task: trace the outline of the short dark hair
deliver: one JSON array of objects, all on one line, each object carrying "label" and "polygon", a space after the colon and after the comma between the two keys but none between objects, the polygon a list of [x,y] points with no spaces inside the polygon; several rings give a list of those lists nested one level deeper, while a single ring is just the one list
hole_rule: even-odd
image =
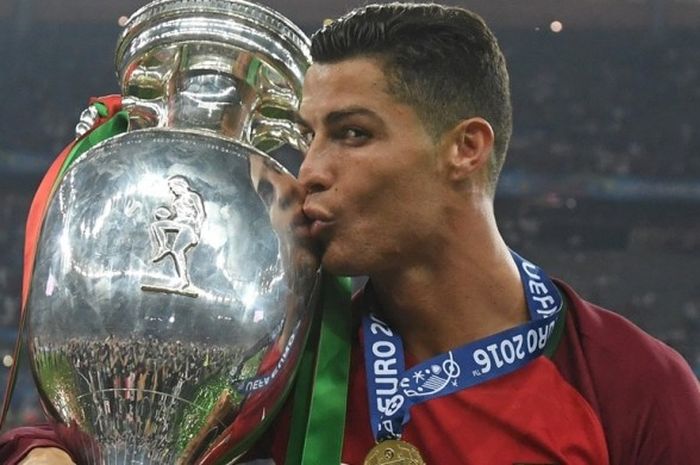
[{"label": "short dark hair", "polygon": [[495,132],[494,153],[489,168],[489,187],[493,193],[504,160],[512,130],[512,111],[508,74],[504,57],[495,37],[481,17],[465,9],[432,4],[390,3],[359,8],[328,24],[313,35],[311,53],[315,63],[332,63],[356,57],[375,57],[380,61],[386,74],[390,93],[399,100],[412,106],[427,129],[434,137],[438,137],[464,119],[479,116],[489,121]]}]

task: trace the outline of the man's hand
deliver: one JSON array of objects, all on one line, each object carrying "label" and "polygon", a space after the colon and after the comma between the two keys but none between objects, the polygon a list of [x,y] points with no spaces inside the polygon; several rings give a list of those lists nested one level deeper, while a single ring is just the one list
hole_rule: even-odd
[{"label": "man's hand", "polygon": [[31,450],[27,456],[18,465],[75,465],[75,464],[67,453],[60,449],[51,447],[39,447]]}]

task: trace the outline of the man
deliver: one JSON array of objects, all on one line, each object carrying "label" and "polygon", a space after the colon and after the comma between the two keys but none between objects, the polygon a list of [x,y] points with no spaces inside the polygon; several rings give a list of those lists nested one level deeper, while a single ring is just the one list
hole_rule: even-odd
[{"label": "man", "polygon": [[[434,5],[390,5],[359,8],[321,30],[313,37],[313,64],[306,77],[299,119],[310,144],[298,177],[307,190],[303,211],[311,221],[310,233],[320,243],[324,269],[338,275],[369,275],[369,285],[354,298],[359,327],[353,347],[342,462],[353,465],[365,463],[490,464],[686,464],[696,462],[700,435],[700,394],[697,381],[679,355],[618,316],[582,301],[564,282],[553,282],[535,266],[510,251],[498,232],[493,211],[493,195],[511,134],[511,111],[507,70],[496,40],[480,18],[465,10]],[[254,451],[250,458],[283,463],[288,416],[282,415],[270,434],[271,448]]]}]

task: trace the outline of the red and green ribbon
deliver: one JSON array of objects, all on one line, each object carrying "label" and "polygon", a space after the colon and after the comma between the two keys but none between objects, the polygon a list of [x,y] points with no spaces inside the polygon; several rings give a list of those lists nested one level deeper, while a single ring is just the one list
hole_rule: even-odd
[{"label": "red and green ribbon", "polygon": [[[26,303],[29,292],[29,288],[36,250],[36,246],[46,210],[55,190],[69,167],[77,157],[98,143],[111,137],[127,131],[129,126],[129,117],[127,111],[119,111],[102,124],[81,138],[68,145],[57,157],[45,175],[33,199],[26,225],[25,239],[22,295],[17,338],[13,354],[14,360],[18,362],[21,351],[23,329],[26,321]],[[0,427],[2,425],[9,409],[11,397],[16,382],[17,362],[11,368],[6,385],[6,389],[0,413]],[[97,101],[93,104],[96,108],[101,118],[109,117],[110,111],[120,105],[120,97],[106,97],[108,104]]]}]

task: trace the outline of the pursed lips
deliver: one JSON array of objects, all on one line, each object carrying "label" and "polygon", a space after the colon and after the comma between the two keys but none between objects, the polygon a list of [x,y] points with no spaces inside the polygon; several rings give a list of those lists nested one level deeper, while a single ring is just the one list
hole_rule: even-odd
[{"label": "pursed lips", "polygon": [[310,228],[311,237],[316,237],[333,224],[334,220],[331,214],[320,208],[311,205],[305,204],[303,208],[304,213],[311,223]]}]

